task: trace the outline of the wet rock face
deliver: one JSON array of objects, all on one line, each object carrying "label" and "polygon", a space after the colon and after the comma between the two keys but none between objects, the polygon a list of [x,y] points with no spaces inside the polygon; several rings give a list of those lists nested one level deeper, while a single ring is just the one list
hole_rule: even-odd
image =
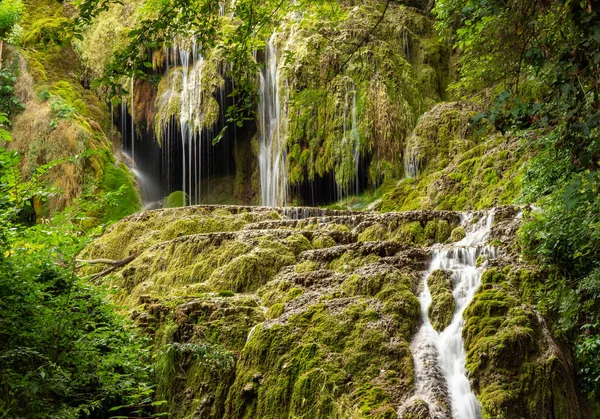
[{"label": "wet rock face", "polygon": [[[406,418],[439,417],[425,402],[412,399],[415,389],[414,355],[409,346],[420,323],[419,293],[423,286],[422,276],[432,258],[429,246],[441,241],[452,243],[451,233],[462,221],[461,213],[442,211],[422,211],[383,214],[332,210],[202,206],[140,213],[117,224],[86,250],[86,257],[116,259],[133,252],[138,258],[109,278],[117,302],[131,308],[133,317],[154,341],[159,381],[158,397],[169,401],[168,408],[173,417],[233,418],[248,417],[395,417],[401,405]],[[453,291],[442,270],[429,278],[432,294],[443,296]],[[429,314],[442,327],[455,309],[435,302]],[[498,234],[510,234],[509,215],[499,221]],[[443,406],[448,395],[440,385],[439,404]]]}]

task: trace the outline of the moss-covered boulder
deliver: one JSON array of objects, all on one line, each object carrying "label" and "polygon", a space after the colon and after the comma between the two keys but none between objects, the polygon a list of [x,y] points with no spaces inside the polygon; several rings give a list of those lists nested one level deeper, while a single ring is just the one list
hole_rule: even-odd
[{"label": "moss-covered boulder", "polygon": [[435,270],[427,277],[427,282],[431,295],[431,303],[428,309],[428,315],[434,329],[440,332],[446,328],[451,322],[454,314],[455,304],[453,293],[452,275],[449,271],[439,270]]},{"label": "moss-covered boulder", "polygon": [[[282,320],[268,322],[256,329],[241,355],[235,382],[231,388],[228,399],[226,417],[263,417],[276,418],[299,417],[347,417],[357,412],[362,416],[383,418],[394,417],[398,393],[410,389],[413,384],[412,358],[407,344],[419,316],[419,303],[412,289],[412,280],[396,271],[384,272],[366,270],[345,280],[342,287],[348,297],[329,298],[293,311]],[[280,310],[276,304],[269,311]]]},{"label": "moss-covered boulder", "polygon": [[416,221],[405,224],[400,227],[396,233],[394,240],[404,243],[419,244],[423,244],[425,240],[425,232],[423,227],[420,222]]},{"label": "moss-covered boulder", "polygon": [[[508,267],[503,272],[493,269],[486,271],[483,284],[464,313],[465,323],[463,335],[467,352],[467,369],[481,404],[484,418],[512,417],[544,417],[577,418],[582,417],[575,389],[573,362],[568,351],[553,335],[546,322],[533,305],[523,303],[532,297],[531,291],[543,283],[544,275],[532,275],[530,270],[512,269]],[[518,289],[531,290],[524,293]]]}]

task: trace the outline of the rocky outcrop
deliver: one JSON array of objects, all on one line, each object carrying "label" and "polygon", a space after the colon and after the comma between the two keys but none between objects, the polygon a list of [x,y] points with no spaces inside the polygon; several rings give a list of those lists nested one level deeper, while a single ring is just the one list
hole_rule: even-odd
[{"label": "rocky outcrop", "polygon": [[[138,257],[107,280],[114,290],[114,298],[131,310],[133,318],[154,340],[157,363],[158,398],[169,401],[167,409],[174,417],[224,418],[263,417],[396,417],[401,406],[402,417],[432,417],[440,413],[416,396],[414,358],[429,355],[411,353],[410,343],[420,323],[419,293],[432,255],[429,246],[441,241],[451,243],[450,233],[465,219],[478,219],[483,213],[468,217],[449,211],[419,211],[387,214],[295,208],[202,206],[152,211],[132,216],[113,227],[86,250],[86,256],[116,258],[133,253]],[[532,413],[566,412],[564,417],[573,417],[577,406],[574,388],[567,384],[548,386],[557,409],[548,404],[548,396],[538,388],[514,382],[525,371],[531,371],[529,384],[549,383],[556,374],[574,375],[568,354],[553,339],[549,328],[511,291],[509,301],[488,313],[488,300],[509,285],[490,272],[466,313],[464,333],[472,384],[489,418],[500,412],[512,412],[508,399],[493,389],[519,385],[519,398],[528,402]],[[497,209],[497,221],[492,230],[492,239],[498,247],[498,258],[487,261],[489,266],[508,266],[513,257],[508,245],[518,222],[514,221],[518,208]],[[429,280],[433,301],[429,317],[442,329],[455,310],[439,302],[453,290],[444,271],[434,271]],[[435,396],[447,412],[451,411],[442,374]],[[505,354],[518,350],[523,343],[527,346],[523,359],[512,362]],[[532,332],[528,332],[524,322],[530,322]],[[507,375],[499,382],[496,378],[499,373]],[[513,323],[502,328],[501,321]]]}]

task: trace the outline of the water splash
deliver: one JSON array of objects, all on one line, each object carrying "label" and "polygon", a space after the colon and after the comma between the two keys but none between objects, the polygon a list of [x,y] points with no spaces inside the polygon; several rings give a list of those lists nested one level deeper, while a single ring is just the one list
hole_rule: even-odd
[{"label": "water splash", "polygon": [[[415,394],[412,399],[420,399],[428,404],[431,417],[435,419],[451,416],[462,419],[477,419],[481,417],[480,405],[470,386],[465,367],[466,355],[462,338],[463,312],[471,301],[481,282],[481,274],[486,265],[476,268],[476,260],[480,255],[495,256],[495,249],[485,244],[490,233],[494,216],[493,209],[474,224],[472,213],[463,220],[463,224],[468,226],[469,231],[464,239],[452,245],[434,247],[433,258],[429,268],[424,277],[424,288],[420,296],[422,325],[411,344],[415,367]],[[440,333],[432,327],[428,314],[428,309],[431,303],[431,296],[427,283],[427,277],[438,268],[451,272],[453,284],[453,294],[455,302],[455,311],[450,325]],[[401,418],[403,409],[398,411]]]}]

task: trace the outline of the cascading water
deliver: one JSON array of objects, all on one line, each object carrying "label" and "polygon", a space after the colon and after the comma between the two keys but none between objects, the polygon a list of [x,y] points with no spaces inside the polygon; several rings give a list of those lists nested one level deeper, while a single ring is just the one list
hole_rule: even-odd
[{"label": "cascading water", "polygon": [[135,122],[134,107],[135,109],[134,102],[134,84],[135,80],[133,74],[131,77],[131,110],[130,108],[131,116],[131,131],[132,135],[131,148],[131,157],[134,163],[135,163]]},{"label": "cascading water", "polygon": [[201,113],[202,99],[202,82],[204,62],[204,58],[198,51],[198,45],[193,41],[189,47],[175,44],[175,53],[179,52],[179,59],[182,69],[182,90],[180,100],[181,104],[179,120],[183,154],[183,184],[184,200],[188,199],[188,203],[199,203],[201,194],[200,183],[200,174],[202,169],[199,165],[202,160],[196,157],[202,155],[202,127],[203,117]]},{"label": "cascading water", "polygon": [[[414,360],[415,376],[415,394],[410,400],[423,400],[428,404],[431,417],[435,419],[451,417],[459,419],[476,419],[481,417],[479,401],[471,390],[465,367],[466,355],[462,339],[463,313],[470,302],[481,282],[481,275],[486,263],[476,268],[476,260],[480,255],[494,257],[496,249],[485,244],[492,227],[494,214],[493,210],[471,225],[472,215],[464,219],[463,224],[467,225],[469,232],[464,239],[451,245],[442,245],[435,247],[432,261],[424,277],[424,289],[419,297],[421,304],[421,314],[423,323],[410,345]],[[450,325],[440,332],[434,329],[427,314],[432,298],[426,280],[432,272],[439,269],[448,271],[452,274],[453,294],[455,302],[455,310]],[[403,409],[411,403],[407,403],[400,408],[399,414],[402,418]]]},{"label": "cascading water", "polygon": [[342,140],[341,145],[336,151],[336,173],[337,199],[341,200],[353,193],[358,195],[360,190],[359,179],[360,149],[360,134],[358,128],[357,105],[357,91],[353,80],[349,79],[346,85],[346,89],[344,97],[344,105],[342,119]]},{"label": "cascading water", "polygon": [[[260,136],[259,165],[261,184],[262,204],[266,206],[274,206],[285,205],[287,196],[286,153],[287,107],[287,98],[289,94],[289,88],[285,79],[283,87],[281,83],[281,65],[278,54],[278,33],[273,33],[265,47],[265,68],[260,76],[259,97],[259,124]],[[288,44],[293,38],[293,31],[288,40]],[[283,107],[281,101],[282,97],[284,99]]]},{"label": "cascading water", "polygon": [[419,165],[418,158],[418,153],[416,149],[411,147],[406,147],[404,154],[404,165],[405,177],[410,178],[418,178]]}]

